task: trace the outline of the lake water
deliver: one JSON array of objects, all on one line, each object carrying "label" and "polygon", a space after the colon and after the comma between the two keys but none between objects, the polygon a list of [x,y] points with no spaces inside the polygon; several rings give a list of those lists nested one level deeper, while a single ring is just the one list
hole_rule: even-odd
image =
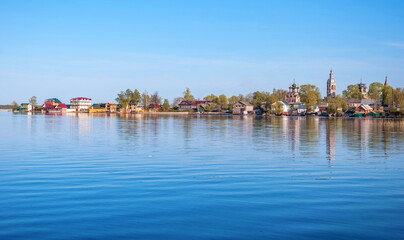
[{"label": "lake water", "polygon": [[95,115],[26,115],[1,112],[0,120],[0,239],[400,239],[404,239],[404,120],[339,119],[286,117],[217,116]]}]

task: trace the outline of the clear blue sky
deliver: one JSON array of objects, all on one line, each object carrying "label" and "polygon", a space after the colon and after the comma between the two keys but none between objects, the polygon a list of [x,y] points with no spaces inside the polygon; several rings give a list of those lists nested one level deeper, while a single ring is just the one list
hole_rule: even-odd
[{"label": "clear blue sky", "polygon": [[67,103],[71,97],[83,96],[93,98],[94,103],[114,100],[118,92],[128,88],[151,92],[157,91],[171,101],[188,87],[198,99],[212,93],[229,95],[257,91],[270,91],[274,88],[287,89],[295,77],[297,84],[311,83],[320,86],[323,96],[330,67],[334,70],[339,94],[348,84],[357,83],[362,79],[367,84],[383,80],[388,74],[390,84],[396,87],[404,87],[404,1],[233,1],[149,1],[11,1],[0,1],[0,104],[7,104],[13,101],[24,102],[35,94],[40,102],[49,97],[57,97]]}]

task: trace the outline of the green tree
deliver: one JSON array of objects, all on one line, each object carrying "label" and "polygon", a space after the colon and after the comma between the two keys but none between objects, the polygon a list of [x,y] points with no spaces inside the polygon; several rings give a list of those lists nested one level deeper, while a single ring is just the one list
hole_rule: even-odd
[{"label": "green tree", "polygon": [[363,97],[362,93],[361,93],[358,85],[356,84],[352,84],[354,85],[348,85],[346,90],[343,91],[343,96],[347,98],[349,98],[362,99]]},{"label": "green tree", "polygon": [[393,104],[393,88],[390,86],[384,86],[382,93],[382,101],[384,106],[388,106],[392,104]]},{"label": "green tree", "polygon": [[116,101],[119,105],[124,111],[128,111],[128,107],[130,103],[131,99],[132,92],[128,89],[125,91],[120,91],[122,92],[118,93],[118,97],[115,99]]},{"label": "green tree", "polygon": [[263,103],[265,104],[267,99],[267,97],[265,93],[266,92],[264,92],[257,91],[252,93],[252,104],[253,104],[255,108],[260,108]]},{"label": "green tree", "polygon": [[375,101],[375,109],[377,109],[378,103],[382,97],[383,90],[384,86],[383,84],[378,82],[373,82],[375,83],[370,84],[369,89],[369,97]]},{"label": "green tree", "polygon": [[314,110],[314,105],[318,104],[321,100],[321,94],[319,89],[317,86],[309,84],[304,84],[306,85],[301,85],[300,88],[301,101],[306,104],[308,112],[310,112]]},{"label": "green tree", "polygon": [[141,101],[141,94],[136,88],[133,92],[131,100],[132,104],[136,105],[140,103]]},{"label": "green tree", "polygon": [[32,96],[29,100],[29,102],[34,108],[37,104],[37,97],[35,96]]},{"label": "green tree", "polygon": [[348,105],[346,100],[347,99],[339,95],[338,95],[333,98],[328,98],[328,102],[327,113],[331,114],[336,113],[339,111],[346,112],[348,109]]},{"label": "green tree", "polygon": [[187,89],[183,92],[183,100],[186,101],[195,101],[195,99],[193,95],[192,96],[191,92],[189,88],[185,88]]},{"label": "green tree", "polygon": [[163,111],[168,111],[170,109],[170,105],[168,99],[164,99],[164,101],[162,107]]}]

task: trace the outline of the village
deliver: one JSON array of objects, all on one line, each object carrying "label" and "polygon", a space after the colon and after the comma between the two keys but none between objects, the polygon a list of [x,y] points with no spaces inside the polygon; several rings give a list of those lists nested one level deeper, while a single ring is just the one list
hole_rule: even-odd
[{"label": "village", "polygon": [[64,103],[57,98],[47,98],[41,106],[36,103],[36,97],[32,97],[28,103],[17,104],[13,102],[13,112],[70,113],[147,113],[162,114],[166,113],[175,114],[210,114],[219,115],[224,114],[247,115],[264,115],[309,116],[313,115],[333,117],[402,117],[404,110],[404,89],[400,88],[393,89],[389,84],[386,76],[384,84],[377,82],[370,84],[369,88],[362,81],[357,84],[349,85],[342,95],[337,95],[337,86],[332,69],[327,80],[327,94],[323,99],[317,86],[309,84],[299,86],[294,82],[290,85],[289,90],[274,89],[272,93],[258,91],[250,94],[233,96],[228,98],[224,95],[216,96],[212,94],[200,100],[193,97],[189,88],[185,90],[182,97],[175,98],[171,105],[167,99],[162,100],[157,92],[150,95],[146,93],[141,94],[138,90],[132,91],[128,89],[119,93],[116,102],[100,103],[93,103],[91,98],[85,97],[77,97],[70,99],[70,103]]}]

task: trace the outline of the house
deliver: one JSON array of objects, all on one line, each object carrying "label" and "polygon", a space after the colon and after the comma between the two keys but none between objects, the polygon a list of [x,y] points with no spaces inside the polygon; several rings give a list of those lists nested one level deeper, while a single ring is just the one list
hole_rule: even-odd
[{"label": "house", "polygon": [[307,109],[306,105],[302,104],[298,105],[296,112],[297,110],[297,114],[301,115],[305,115],[307,111]]},{"label": "house", "polygon": [[202,111],[200,108],[200,107],[204,108],[207,104],[213,103],[210,101],[201,100],[195,101],[186,101],[182,100],[178,105],[179,106],[179,110],[184,111],[193,111],[197,112]]},{"label": "house", "polygon": [[[289,115],[291,111],[291,107],[292,105],[285,101],[277,101],[271,105],[272,112],[276,114],[287,115]],[[279,107],[280,107],[280,109],[276,109]]]},{"label": "house", "polygon": [[135,105],[131,105],[130,107],[130,111],[133,112],[144,112],[144,106],[141,104],[139,103]]},{"label": "house", "polygon": [[325,114],[327,113],[328,103],[326,102],[320,102],[318,105],[319,111],[321,114]]},{"label": "house", "polygon": [[21,103],[20,108],[19,106],[19,111],[29,112],[33,111],[34,108],[32,104],[28,103]]},{"label": "house", "polygon": [[153,104],[149,104],[149,112],[154,112],[158,111],[163,107],[159,104],[157,104],[151,103]]},{"label": "house", "polygon": [[361,104],[361,99],[349,98],[347,100],[348,108],[350,109],[354,109],[360,106]]},{"label": "house", "polygon": [[78,97],[70,99],[70,109],[74,109],[77,111],[88,111],[89,107],[90,109],[92,105],[92,100],[91,98],[81,97]]},{"label": "house", "polygon": [[66,104],[62,103],[59,99],[55,98],[51,98],[46,100],[45,101],[42,107],[43,111],[48,112],[46,113],[51,113],[55,112],[57,113],[62,112],[66,112],[67,108]]},{"label": "house", "polygon": [[233,114],[245,114],[252,113],[253,111],[253,105],[249,103],[242,101],[237,101],[233,106]]},{"label": "house", "polygon": [[369,105],[361,104],[359,107],[355,108],[355,114],[367,114],[373,112],[373,107],[372,109]]}]

